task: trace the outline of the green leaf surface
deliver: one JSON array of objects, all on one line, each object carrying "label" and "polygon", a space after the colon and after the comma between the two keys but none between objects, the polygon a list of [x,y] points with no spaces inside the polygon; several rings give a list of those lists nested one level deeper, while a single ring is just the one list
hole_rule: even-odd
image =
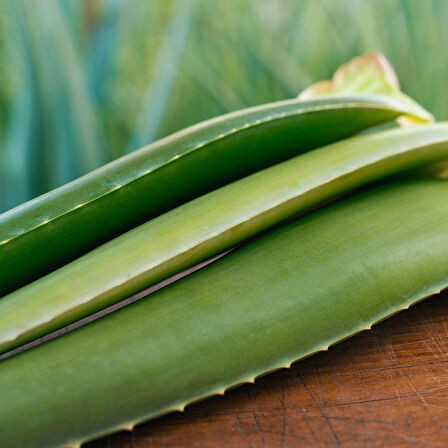
[{"label": "green leaf surface", "polygon": [[259,375],[284,367],[362,330],[367,329],[374,323],[448,286],[447,260],[448,256],[448,181],[411,179],[398,181],[373,188],[333,204],[281,227],[240,248],[208,266],[144,299],[77,330],[0,363],[0,445],[4,448],[79,446],[80,442],[122,429],[131,429],[137,423],[182,408],[189,403],[223,392],[228,388],[253,380]]},{"label": "green leaf surface", "polygon": [[409,111],[392,99],[358,95],[303,102],[292,100],[269,104],[228,114],[186,129],[103,167],[75,181],[1,215],[0,222],[0,297],[54,270],[120,234],[193,198],[247,175],[296,155],[351,135],[369,127],[393,120]]},{"label": "green leaf surface", "polygon": [[399,129],[348,139],[320,148],[254,174],[187,203],[125,234],[54,272],[4,297],[0,302],[0,353],[30,341],[125,298],[200,262],[314,205],[352,189],[387,176],[448,159],[448,124],[438,124]]}]

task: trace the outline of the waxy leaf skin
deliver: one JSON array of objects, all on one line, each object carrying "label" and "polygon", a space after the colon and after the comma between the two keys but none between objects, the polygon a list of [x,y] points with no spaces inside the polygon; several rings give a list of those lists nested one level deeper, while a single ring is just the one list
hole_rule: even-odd
[{"label": "waxy leaf skin", "polygon": [[207,121],[172,135],[101,168],[75,181],[1,215],[0,217],[0,297],[56,269],[98,246],[142,223],[196,197],[264,168],[299,154],[354,134],[372,126],[392,121],[402,115],[414,116],[414,109],[381,95],[336,96],[332,98],[318,99],[308,101],[292,100],[264,105],[236,112]]},{"label": "waxy leaf skin", "polygon": [[0,447],[5,448],[28,448],[78,446],[83,441],[122,429],[132,429],[134,424],[184,407],[193,401],[224,392],[227,388],[250,381],[261,374],[290,365],[294,361],[321,350],[448,286],[448,181],[410,179],[381,185],[330,205],[274,230],[227,255],[210,265],[164,288],[152,295],[73,332],[0,362]]},{"label": "waxy leaf skin", "polygon": [[320,148],[254,174],[187,203],[119,237],[53,273],[26,286],[0,300],[0,353],[30,341],[131,295],[216,254],[318,203],[354,188],[396,173],[448,159],[448,124],[438,124],[399,129],[348,139]]}]

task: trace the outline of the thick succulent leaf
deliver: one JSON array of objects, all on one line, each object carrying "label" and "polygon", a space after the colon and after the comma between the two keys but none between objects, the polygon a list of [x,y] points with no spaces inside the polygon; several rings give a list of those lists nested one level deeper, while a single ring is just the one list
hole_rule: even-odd
[{"label": "thick succulent leaf", "polygon": [[132,429],[135,423],[177,410],[194,401],[223,392],[230,387],[253,380],[257,376],[282,367],[331,345],[448,286],[447,260],[448,256],[448,182],[437,180],[420,180],[412,179],[379,186],[319,210],[275,230],[227,255],[214,263],[144,299],[81,328],[0,363],[0,444],[2,448],[76,446],[82,441],[122,429]]},{"label": "thick succulent leaf", "polygon": [[434,117],[411,98],[403,93],[400,89],[398,79],[393,68],[385,57],[381,53],[372,52],[352,60],[338,69],[331,80],[327,81],[321,81],[311,86],[302,92],[298,98],[303,100],[307,100],[318,97],[326,97],[339,94],[356,93],[371,93],[389,96],[401,102],[415,112],[416,117],[408,118],[401,123],[406,124],[408,120],[412,122],[419,121],[433,121]]},{"label": "thick succulent leaf", "polygon": [[185,204],[121,236],[60,269],[4,297],[0,302],[0,353],[20,345],[123,299],[220,252],[293,215],[334,196],[389,175],[448,159],[448,124],[433,124],[389,131],[345,140],[304,154],[235,182]]},{"label": "thick succulent leaf", "polygon": [[366,128],[393,120],[409,111],[392,99],[369,96],[351,96],[304,102],[293,100],[270,104],[240,111],[210,120],[175,134],[101,168],[90,174],[0,216],[0,297],[61,266],[118,235],[146,221],[191,199],[242,177],[293,156],[356,133]]}]

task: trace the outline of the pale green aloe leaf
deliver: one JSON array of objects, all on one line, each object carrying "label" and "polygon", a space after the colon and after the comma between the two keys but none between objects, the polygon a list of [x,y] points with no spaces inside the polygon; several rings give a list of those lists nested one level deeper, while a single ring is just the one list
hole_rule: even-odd
[{"label": "pale green aloe leaf", "polygon": [[448,256],[448,182],[412,179],[379,186],[324,208],[269,233],[208,266],[144,299],[61,337],[0,362],[0,445],[4,448],[79,446],[81,442],[123,429],[132,429],[135,424],[183,408],[190,403],[224,391],[317,352],[370,326],[375,323],[448,286],[447,260]]},{"label": "pale green aloe leaf", "polygon": [[266,169],[200,197],[156,218],[117,238],[60,269],[0,299],[0,353],[25,343],[110,305],[237,244],[274,225],[325,200],[384,177],[448,160],[448,124],[440,123],[399,129],[348,139],[320,148]]},{"label": "pale green aloe leaf", "polygon": [[304,100],[308,100],[312,98],[351,93],[366,93],[390,96],[401,102],[408,107],[415,111],[416,118],[406,118],[400,123],[404,124],[418,122],[427,122],[435,120],[433,116],[410,97],[401,92],[399,82],[394,70],[384,55],[374,52],[355,58],[338,69],[331,80],[317,82],[306,89],[300,94],[298,98]]}]

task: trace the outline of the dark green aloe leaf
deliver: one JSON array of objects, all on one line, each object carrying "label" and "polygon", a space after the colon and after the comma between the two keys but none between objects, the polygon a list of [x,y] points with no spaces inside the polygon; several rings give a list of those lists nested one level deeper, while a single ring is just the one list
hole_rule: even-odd
[{"label": "dark green aloe leaf", "polygon": [[296,100],[274,103],[240,111],[210,120],[175,134],[101,168],[88,175],[10,211],[0,216],[0,297],[54,270],[122,233],[193,198],[247,175],[296,155],[358,132],[368,127],[391,121],[409,111],[399,103],[386,97],[358,95],[303,102]]}]

